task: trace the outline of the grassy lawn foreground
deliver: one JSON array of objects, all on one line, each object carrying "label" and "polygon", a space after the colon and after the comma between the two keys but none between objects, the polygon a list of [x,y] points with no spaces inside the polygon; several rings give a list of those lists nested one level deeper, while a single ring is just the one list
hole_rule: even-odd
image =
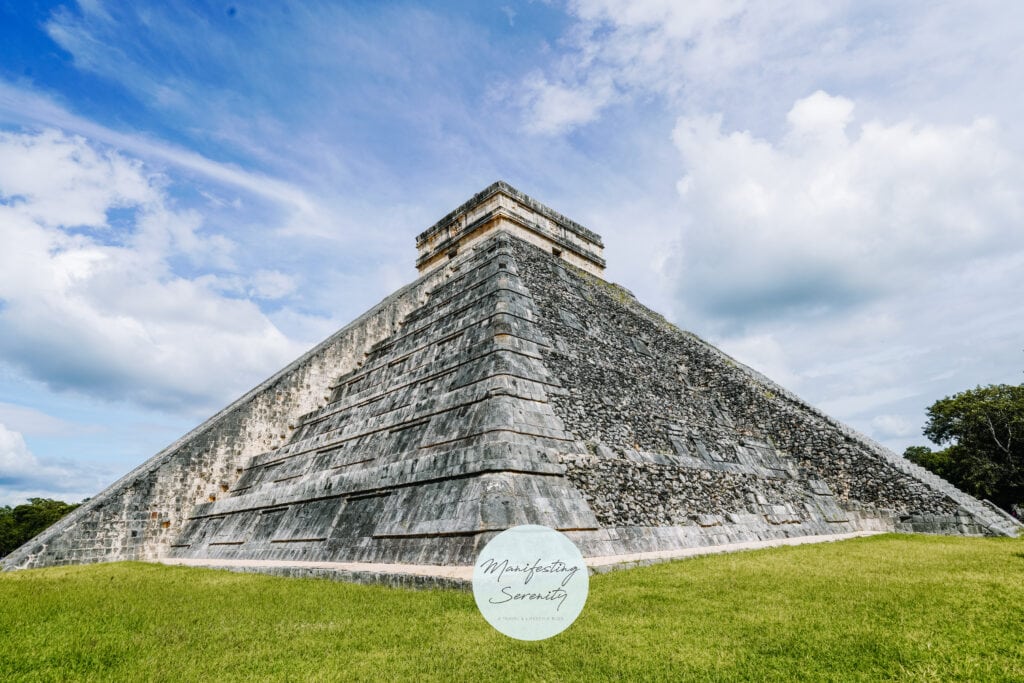
[{"label": "grassy lawn foreground", "polygon": [[888,535],[849,541],[699,558],[592,577],[589,601],[578,621],[555,639],[531,643],[511,640],[493,630],[479,615],[469,592],[415,591],[134,563],[95,565],[0,574],[0,680],[341,680],[364,679],[548,680],[643,679],[774,680],[1024,680],[1024,541]]}]

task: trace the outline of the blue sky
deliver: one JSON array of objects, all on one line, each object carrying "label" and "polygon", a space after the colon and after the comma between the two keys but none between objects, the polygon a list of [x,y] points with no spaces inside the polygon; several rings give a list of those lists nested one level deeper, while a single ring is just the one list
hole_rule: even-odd
[{"label": "blue sky", "polygon": [[834,415],[898,451],[920,442],[925,408],[935,399],[982,383],[1019,383],[1024,365],[1024,184],[1024,6],[1014,2],[616,2],[302,3],[0,2],[0,505],[39,495],[75,500],[95,493],[414,276],[414,236],[485,185],[502,178],[604,236],[608,274],[646,303]]}]

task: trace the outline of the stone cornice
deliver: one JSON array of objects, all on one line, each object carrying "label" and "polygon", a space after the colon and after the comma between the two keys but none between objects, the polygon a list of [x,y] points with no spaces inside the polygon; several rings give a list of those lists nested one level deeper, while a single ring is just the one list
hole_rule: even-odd
[{"label": "stone cornice", "polygon": [[425,272],[444,262],[445,257],[453,255],[462,247],[471,243],[492,230],[502,228],[521,238],[541,246],[546,245],[555,253],[563,253],[569,261],[599,276],[606,265],[602,252],[604,246],[600,236],[516,189],[503,181],[497,181],[478,193],[418,236],[416,242],[419,255],[416,264],[420,272]]},{"label": "stone cornice", "polygon": [[417,246],[435,234],[448,228],[462,216],[489,199],[496,194],[502,193],[542,215],[587,241],[591,242],[602,248],[604,247],[602,239],[599,235],[520,191],[504,181],[498,180],[472,197],[429,228],[418,235],[416,239]]}]

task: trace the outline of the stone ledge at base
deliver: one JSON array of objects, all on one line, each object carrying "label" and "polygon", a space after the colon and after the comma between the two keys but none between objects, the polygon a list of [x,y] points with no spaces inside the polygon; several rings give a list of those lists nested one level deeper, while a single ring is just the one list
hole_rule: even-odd
[{"label": "stone ledge at base", "polygon": [[[196,567],[225,570],[244,573],[259,573],[294,578],[317,578],[364,584],[380,584],[402,588],[471,590],[473,566],[450,566],[341,562],[313,562],[258,560],[227,560],[166,558],[156,561],[164,565]],[[876,535],[886,532],[878,531],[862,531],[851,533],[783,538],[620,555],[585,558],[591,574],[595,574],[699,556],[815,543],[832,542]]]},{"label": "stone ledge at base", "polygon": [[820,535],[783,538],[684,548],[667,551],[659,551],[614,556],[585,558],[591,574],[649,565],[669,561],[707,555],[817,543],[834,542],[883,534],[888,532],[871,530],[839,534]]},{"label": "stone ledge at base", "polygon": [[452,566],[343,562],[226,559],[190,558],[163,558],[155,562],[166,565],[196,567],[225,570],[244,573],[259,573],[292,578],[317,578],[363,584],[382,584],[394,587],[426,589],[437,588],[468,589],[471,583],[473,566]]}]

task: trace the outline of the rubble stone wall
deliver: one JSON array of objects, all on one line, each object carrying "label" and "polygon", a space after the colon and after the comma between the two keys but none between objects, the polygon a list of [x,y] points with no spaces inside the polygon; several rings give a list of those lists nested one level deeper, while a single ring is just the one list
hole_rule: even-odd
[{"label": "rubble stone wall", "polygon": [[832,510],[823,515],[815,508],[823,493],[846,511],[857,510],[856,516],[883,519],[892,529],[974,534],[993,533],[994,518],[976,501],[934,477],[926,477],[909,463],[826,416],[692,334],[681,331],[639,303],[628,291],[582,272],[529,245],[517,241],[515,251],[520,272],[539,309],[540,326],[553,342],[544,363],[565,389],[551,401],[567,430],[586,443],[593,456],[591,463],[568,458],[569,478],[583,491],[600,521],[610,527],[627,525],[660,526],[684,524],[703,515],[736,516],[755,514],[771,520],[848,522],[853,516]]}]

